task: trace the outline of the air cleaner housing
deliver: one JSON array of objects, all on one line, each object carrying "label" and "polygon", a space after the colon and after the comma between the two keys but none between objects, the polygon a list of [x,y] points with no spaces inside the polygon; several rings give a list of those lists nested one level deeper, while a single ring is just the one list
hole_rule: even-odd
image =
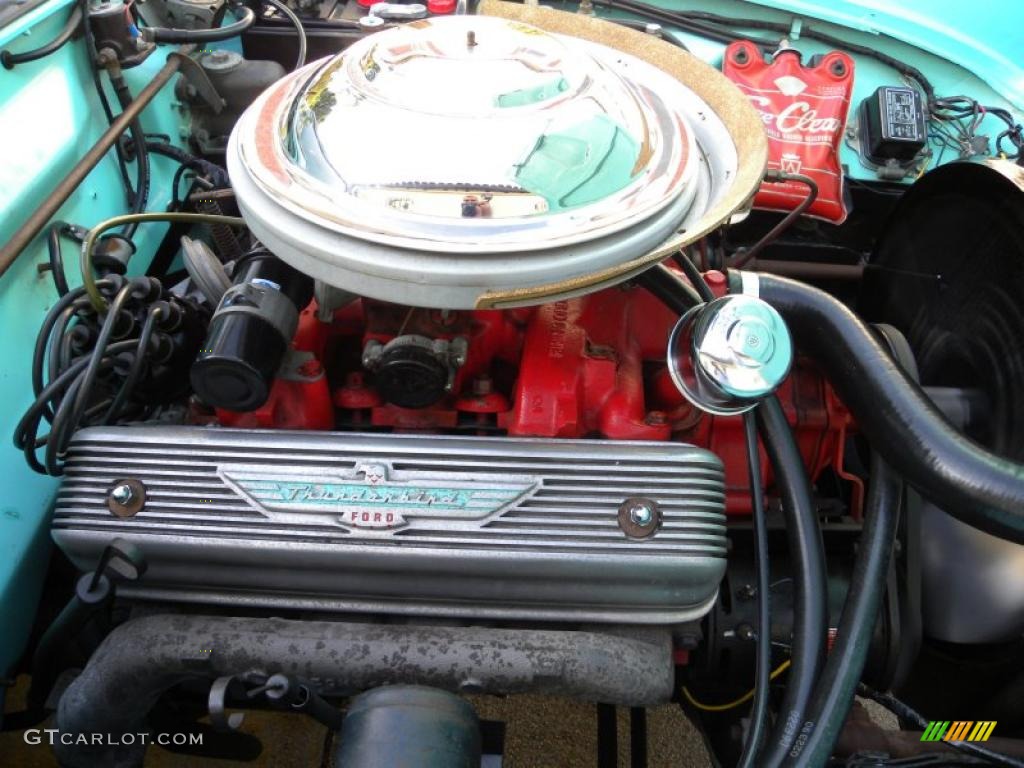
[{"label": "air cleaner housing", "polygon": [[590,41],[546,32],[518,21],[487,16],[457,16],[423,20],[367,36],[338,55],[298,70],[268,89],[239,121],[228,148],[228,165],[242,212],[256,235],[282,259],[324,282],[359,294],[410,305],[453,308],[480,307],[487,295],[524,291],[530,294],[504,303],[530,303],[559,296],[592,290],[592,275],[634,260],[696,224],[736,178],[739,156],[731,135],[713,108],[677,78],[631,54]]}]

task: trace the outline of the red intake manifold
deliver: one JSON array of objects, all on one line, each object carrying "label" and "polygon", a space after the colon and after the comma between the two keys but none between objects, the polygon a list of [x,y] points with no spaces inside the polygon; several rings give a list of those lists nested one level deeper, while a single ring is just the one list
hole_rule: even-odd
[{"label": "red intake manifold", "polygon": [[[667,339],[677,317],[641,287],[622,286],[579,298],[527,309],[448,312],[404,307],[368,300],[356,301],[337,311],[329,324],[317,319],[315,304],[304,311],[293,345],[301,353],[279,374],[267,404],[249,414],[218,411],[218,419],[227,426],[273,428],[462,432],[557,438],[591,437],[618,440],[680,440],[707,447],[721,457],[726,467],[727,509],[731,514],[750,512],[749,489],[741,418],[711,416],[694,408],[677,392],[665,365]],[[385,402],[361,364],[361,352],[368,340],[386,342],[401,334],[417,334],[431,339],[465,337],[469,343],[465,362],[456,372],[451,392],[433,406],[419,409],[401,408]],[[796,434],[811,479],[831,465],[842,473],[842,452],[851,418],[818,371],[801,359],[778,393]],[[724,276],[713,272],[707,276],[714,289],[724,291]],[[771,485],[766,461],[764,484]]]}]

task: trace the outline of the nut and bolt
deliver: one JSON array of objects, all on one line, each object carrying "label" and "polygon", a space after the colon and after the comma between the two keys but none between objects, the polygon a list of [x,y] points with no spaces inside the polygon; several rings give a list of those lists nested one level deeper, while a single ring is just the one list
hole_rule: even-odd
[{"label": "nut and bolt", "polygon": [[493,390],[493,383],[491,377],[485,374],[477,377],[473,380],[473,394],[479,397],[491,394]]},{"label": "nut and bolt", "polygon": [[743,641],[752,641],[756,639],[756,633],[751,625],[745,623],[737,626],[735,632],[737,638]]},{"label": "nut and bolt", "polygon": [[134,499],[135,494],[131,486],[127,484],[119,484],[113,488],[110,494],[111,499],[119,504],[126,506]]},{"label": "nut and bolt", "polygon": [[120,479],[115,481],[108,493],[107,500],[107,507],[113,515],[123,518],[132,517],[144,507],[146,502],[146,488],[140,481],[133,479]]},{"label": "nut and bolt", "polygon": [[660,526],[661,520],[660,510],[656,502],[651,499],[640,497],[627,498],[620,506],[618,513],[618,523],[623,532],[631,538],[641,539],[653,536]]},{"label": "nut and bolt", "polygon": [[652,507],[646,503],[636,503],[630,507],[629,513],[631,521],[637,525],[645,527],[649,525],[654,518],[655,513]]}]

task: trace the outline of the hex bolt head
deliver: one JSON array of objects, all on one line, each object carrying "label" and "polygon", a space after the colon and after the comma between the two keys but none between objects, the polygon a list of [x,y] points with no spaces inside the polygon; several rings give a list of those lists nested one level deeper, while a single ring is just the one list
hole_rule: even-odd
[{"label": "hex bolt head", "polygon": [[126,506],[134,499],[134,492],[130,485],[126,484],[118,484],[111,490],[110,495],[111,499],[121,505]]},{"label": "hex bolt head", "polygon": [[145,485],[136,479],[118,479],[111,486],[107,496],[107,506],[110,512],[117,517],[128,518],[133,516],[145,507],[147,494]]},{"label": "hex bolt head", "polygon": [[654,518],[654,511],[650,505],[645,503],[640,502],[631,506],[630,511],[630,520],[637,525],[645,527],[649,525]]},{"label": "hex bolt head", "polygon": [[660,509],[656,501],[645,497],[632,497],[626,499],[620,506],[617,515],[619,526],[628,537],[636,539],[645,539],[655,535],[661,525],[662,517]]}]

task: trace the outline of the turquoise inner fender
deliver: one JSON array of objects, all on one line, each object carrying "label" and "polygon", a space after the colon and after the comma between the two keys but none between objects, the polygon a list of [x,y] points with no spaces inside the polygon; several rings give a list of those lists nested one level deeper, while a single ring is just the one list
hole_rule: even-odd
[{"label": "turquoise inner fender", "polygon": [[[0,280],[0,451],[0,675],[5,675],[24,649],[36,609],[50,553],[49,518],[59,480],[34,473],[11,443],[15,426],[32,399],[30,374],[33,344],[44,315],[58,298],[49,272],[40,272],[37,266],[48,263],[45,228]],[[46,58],[0,71],[0,242],[6,242],[23,221],[55,187],[106,129],[106,121],[88,69],[85,45],[79,37]],[[128,211],[114,153],[112,149],[59,211],[55,219],[86,226]],[[70,0],[55,0],[34,9],[0,31],[0,47],[16,52],[32,50],[51,40],[65,23],[71,6]],[[172,80],[144,112],[141,119],[146,132],[165,134],[180,145],[181,113],[174,100]],[[165,210],[171,198],[170,182],[177,164],[155,155],[151,157],[152,174],[149,210]],[[135,238],[139,255],[129,271],[142,274],[166,230],[166,224],[142,224]],[[139,66],[124,73],[133,93],[138,93],[162,65],[172,46],[164,46]],[[81,284],[76,243],[62,240],[65,268],[71,288]],[[111,105],[118,102],[108,88]]]}]

